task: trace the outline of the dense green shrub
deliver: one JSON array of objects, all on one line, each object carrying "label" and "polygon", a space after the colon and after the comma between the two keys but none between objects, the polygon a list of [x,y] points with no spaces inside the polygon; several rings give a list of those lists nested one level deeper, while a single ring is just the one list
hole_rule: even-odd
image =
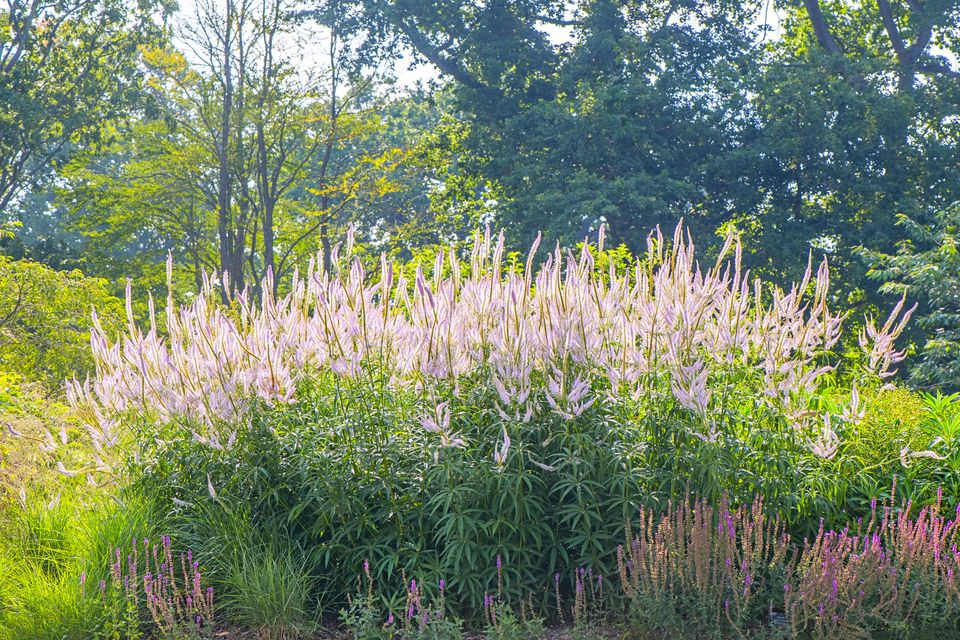
[{"label": "dense green shrub", "polygon": [[960,230],[960,202],[956,202],[937,213],[931,225],[901,214],[897,223],[903,227],[907,237],[899,246],[899,251],[892,255],[869,251],[863,251],[871,265],[868,275],[881,283],[881,292],[899,295],[906,293],[923,302],[917,322],[916,343],[917,353],[909,368],[909,381],[920,388],[956,391],[960,386],[960,276],[960,253],[958,249]]},{"label": "dense green shrub", "polygon": [[95,307],[104,329],[112,335],[124,324],[123,302],[111,294],[107,280],[86,277],[79,271],[60,272],[39,263],[0,256],[0,370],[15,372],[28,380],[38,380],[57,390],[61,389],[64,378],[76,375],[81,377],[91,372],[94,364],[89,348],[91,319],[90,312]]},{"label": "dense green shrub", "polygon": [[847,448],[846,454],[861,461],[865,469],[894,465],[899,465],[902,451],[918,451],[928,449],[932,440],[924,428],[928,418],[925,405],[921,397],[905,389],[894,388],[873,391],[865,396],[863,417],[849,428],[845,440]]}]

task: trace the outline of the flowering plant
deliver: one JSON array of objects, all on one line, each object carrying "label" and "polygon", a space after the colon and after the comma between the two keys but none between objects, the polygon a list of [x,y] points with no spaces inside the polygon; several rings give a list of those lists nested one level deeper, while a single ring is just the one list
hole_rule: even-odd
[{"label": "flowering plant", "polygon": [[[101,580],[97,594],[106,611],[106,637],[128,640],[144,637],[145,618],[149,619],[159,638],[174,640],[211,637],[213,633],[213,588],[203,588],[199,563],[194,561],[190,550],[183,554],[174,554],[169,536],[164,536],[158,545],[147,539],[131,541],[130,551],[125,555],[120,548],[115,549],[109,579]],[[90,585],[86,585],[86,573],[80,577],[80,588],[83,595],[88,593]]]},{"label": "flowering plant", "polygon": [[[561,573],[574,591],[577,566],[612,576],[619,530],[642,509],[687,495],[748,505],[760,494],[790,528],[814,530],[821,515],[833,524],[847,519],[848,494],[822,490],[826,470],[845,457],[848,435],[864,413],[864,391],[884,385],[903,354],[894,344],[911,312],[901,301],[883,324],[868,318],[858,341],[864,354],[853,364],[835,354],[844,319],[829,308],[829,269],[811,263],[801,281],[784,291],[752,279],[742,266],[740,245],[731,237],[709,269],[697,264],[691,239],[678,227],[671,242],[654,231],[645,254],[628,266],[605,251],[603,235],[575,255],[557,248],[535,269],[536,245],[523,265],[504,261],[504,238],[478,233],[469,259],[441,253],[430,270],[417,265],[408,277],[384,257],[372,277],[348,245],[328,272],[318,265],[292,280],[288,294],[275,297],[269,281],[258,301],[246,293],[223,305],[211,281],[193,301],[180,307],[168,296],[162,332],[152,307],[146,328],[131,319],[125,335],[113,342],[97,327],[92,339],[98,374],[88,381],[69,383],[71,401],[86,423],[97,454],[89,470],[109,471],[125,461],[143,487],[171,501],[185,528],[200,503],[241,504],[265,526],[288,529],[302,548],[316,549],[319,567],[346,594],[354,578],[342,569],[371,558],[384,585],[400,574],[449,579],[452,611],[478,610],[490,588],[484,559],[503,555],[505,598],[518,602],[546,575]],[[856,384],[848,392],[831,387],[838,374]],[[908,450],[907,462],[935,460]]]},{"label": "flowering plant", "polygon": [[[841,336],[842,317],[828,309],[829,271],[825,261],[786,292],[765,286],[742,269],[740,245],[730,236],[714,266],[703,271],[694,258],[694,245],[679,225],[669,246],[658,230],[649,237],[648,254],[629,269],[597,269],[595,255],[605,249],[602,229],[596,249],[586,243],[578,258],[557,248],[535,271],[536,242],[523,269],[503,266],[504,238],[478,233],[469,262],[439,251],[430,276],[419,265],[411,282],[396,276],[397,268],[384,257],[378,278],[369,278],[359,258],[336,258],[332,272],[317,266],[294,278],[287,296],[274,298],[272,282],[265,283],[261,301],[242,292],[230,308],[219,303],[211,280],[191,304],[178,307],[171,296],[167,299],[165,333],[158,329],[151,299],[149,327],[143,330],[134,320],[129,289],[127,334],[112,344],[95,317],[91,343],[98,370],[92,381],[67,383],[70,400],[85,420],[99,452],[118,444],[132,414],[186,430],[193,439],[216,448],[229,447],[245,424],[251,402],[295,403],[297,381],[329,374],[343,381],[382,379],[392,387],[413,389],[432,406],[421,422],[443,448],[463,446],[463,439],[451,428],[449,398],[468,379],[496,390],[494,406],[504,425],[494,458],[501,465],[510,451],[510,433],[528,423],[544,408],[569,422],[600,401],[671,401],[691,414],[690,434],[709,443],[721,438],[725,424],[717,415],[735,400],[729,377],[750,371],[755,379],[742,381],[765,406],[779,412],[819,456],[832,457],[838,443],[829,416],[810,416],[810,399],[825,375],[838,366],[830,352]],[[904,354],[893,346],[912,312],[901,300],[881,327],[869,317],[858,340],[865,353],[863,373],[884,380]],[[108,466],[105,455],[98,457],[98,469]]]}]

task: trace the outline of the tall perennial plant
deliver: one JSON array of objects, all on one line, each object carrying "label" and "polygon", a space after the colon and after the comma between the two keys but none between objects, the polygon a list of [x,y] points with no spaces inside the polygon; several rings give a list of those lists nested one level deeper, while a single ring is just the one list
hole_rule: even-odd
[{"label": "tall perennial plant", "polygon": [[[571,421],[599,401],[661,402],[667,396],[697,419],[690,421],[692,435],[709,442],[720,437],[727,422],[716,415],[735,402],[730,379],[748,372],[757,380],[744,382],[825,458],[837,445],[830,415],[813,415],[809,399],[836,364],[831,352],[841,336],[841,317],[828,308],[829,272],[826,261],[787,291],[766,287],[742,270],[740,245],[730,237],[714,266],[703,271],[694,258],[694,245],[679,225],[669,245],[658,231],[648,239],[648,254],[629,270],[599,269],[588,244],[577,257],[558,248],[534,271],[535,243],[524,270],[503,265],[504,238],[478,234],[468,263],[439,251],[430,276],[419,265],[412,283],[396,275],[397,269],[384,256],[378,278],[368,277],[359,258],[336,259],[331,273],[319,267],[294,278],[289,295],[276,299],[269,284],[259,302],[242,293],[230,308],[218,303],[213,279],[191,304],[180,306],[167,298],[165,332],[158,330],[152,303],[148,328],[141,328],[134,319],[128,290],[129,325],[126,334],[112,343],[94,316],[93,350],[98,370],[92,381],[67,383],[72,404],[85,417],[93,442],[105,449],[120,443],[130,413],[189,430],[192,438],[216,448],[229,447],[247,418],[250,403],[258,399],[271,404],[295,402],[297,381],[329,373],[345,381],[385,379],[390,386],[414,389],[431,408],[422,418],[423,429],[436,434],[438,446],[462,446],[450,419],[450,397],[464,379],[481,381],[497,391],[496,408],[504,423],[504,437],[496,446],[498,460],[510,450],[510,431],[520,429],[544,406],[563,419]],[[869,317],[859,341],[865,353],[864,370],[883,380],[903,356],[894,343],[912,313],[901,301],[880,327]],[[603,252],[602,230],[597,248]]]},{"label": "tall perennial plant", "polygon": [[[709,269],[698,266],[691,240],[679,226],[671,241],[653,232],[646,254],[627,267],[604,250],[604,236],[575,255],[557,248],[535,269],[536,245],[523,265],[504,259],[504,238],[478,233],[469,260],[440,252],[431,269],[404,270],[382,258],[378,275],[369,275],[349,243],[328,272],[319,266],[294,279],[287,294],[275,298],[269,281],[259,302],[246,294],[221,304],[213,279],[188,305],[168,299],[162,331],[150,303],[150,322],[142,328],[130,314],[127,332],[113,342],[97,324],[91,338],[98,372],[90,381],[69,383],[70,400],[85,422],[98,455],[87,471],[128,471],[179,519],[178,530],[199,528],[209,504],[241,509],[263,528],[306,550],[335,598],[350,592],[355,568],[369,558],[382,585],[416,572],[428,586],[447,578],[449,606],[482,609],[493,557],[502,557],[504,597],[521,602],[548,576],[561,574],[564,590],[576,591],[578,566],[611,576],[616,570],[615,548],[625,523],[687,494],[748,505],[760,494],[790,529],[814,535],[821,517],[838,526],[858,507],[866,514],[871,491],[835,481],[863,424],[867,401],[880,393],[903,354],[894,345],[912,311],[901,301],[883,324],[867,318],[858,340],[863,354],[855,362],[837,357],[843,317],[830,309],[828,265],[810,266],[800,282],[784,291],[752,279],[742,267],[740,245],[731,237]],[[907,465],[914,475],[939,462],[944,444],[917,437],[876,467],[890,474]],[[878,477],[872,486],[889,488],[888,477]]]}]

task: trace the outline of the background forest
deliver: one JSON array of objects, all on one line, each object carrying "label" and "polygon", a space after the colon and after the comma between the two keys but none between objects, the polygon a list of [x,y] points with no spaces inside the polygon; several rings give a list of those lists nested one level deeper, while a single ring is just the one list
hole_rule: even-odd
[{"label": "background forest", "polygon": [[834,269],[834,304],[860,314],[905,288],[922,306],[911,328],[911,380],[920,387],[955,386],[960,313],[955,243],[960,179],[960,7],[954,0],[841,2],[646,2],[522,0],[508,2],[227,0],[160,1],[6,0],[0,7],[0,213],[5,225],[0,272],[0,350],[17,371],[52,382],[90,365],[70,348],[84,342],[80,310],[120,293],[129,277],[141,303],[144,291],[162,292],[166,255],[173,255],[176,288],[196,292],[206,274],[225,274],[223,293],[258,284],[270,270],[277,288],[318,254],[324,262],[352,224],[365,251],[405,258],[427,255],[487,224],[507,230],[511,250],[527,247],[539,231],[547,245],[572,246],[605,225],[611,243],[638,253],[653,226],[672,228],[682,216],[709,256],[731,230],[741,236],[752,272],[783,284],[800,276],[810,254],[827,256]]}]

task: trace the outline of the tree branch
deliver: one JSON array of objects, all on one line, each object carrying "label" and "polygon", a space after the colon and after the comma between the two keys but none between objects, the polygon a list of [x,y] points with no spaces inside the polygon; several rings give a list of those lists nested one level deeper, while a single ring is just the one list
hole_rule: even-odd
[{"label": "tree branch", "polygon": [[902,65],[903,64],[906,51],[903,39],[895,20],[888,0],[877,0],[880,15],[882,23],[890,39],[893,48]]},{"label": "tree branch", "polygon": [[818,0],[802,0],[812,24],[815,37],[822,48],[828,53],[835,55],[843,55],[843,51],[830,32]]}]

